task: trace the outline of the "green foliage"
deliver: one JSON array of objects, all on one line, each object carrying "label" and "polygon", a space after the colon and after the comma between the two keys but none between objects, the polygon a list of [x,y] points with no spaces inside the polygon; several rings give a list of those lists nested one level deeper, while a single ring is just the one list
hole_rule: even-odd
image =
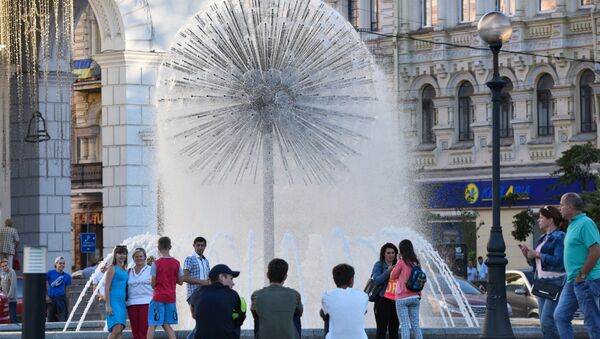
[{"label": "green foliage", "polygon": [[562,153],[562,155],[556,162],[558,169],[550,174],[560,177],[560,183],[567,185],[575,182],[579,182],[583,190],[587,189],[589,183],[593,182],[598,177],[591,170],[591,166],[596,163],[600,162],[600,150],[590,143],[583,145],[574,145],[568,150]]},{"label": "green foliage", "polygon": [[472,251],[474,250],[468,252],[468,254],[467,259],[470,260],[476,261],[477,256],[476,251]]},{"label": "green foliage", "polygon": [[534,214],[532,210],[529,208],[522,211],[513,216],[513,230],[511,233],[514,238],[518,241],[525,241],[529,235],[533,233],[533,228],[536,224],[536,219]]},{"label": "green foliage", "polygon": [[585,203],[584,211],[588,216],[594,220],[600,228],[600,192],[596,191],[592,192],[583,192],[582,197]]}]

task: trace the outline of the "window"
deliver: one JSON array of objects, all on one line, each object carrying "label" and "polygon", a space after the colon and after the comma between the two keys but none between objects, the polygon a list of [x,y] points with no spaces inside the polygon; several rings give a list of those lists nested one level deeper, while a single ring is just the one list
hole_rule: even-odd
[{"label": "window", "polygon": [[429,27],[433,26],[437,24],[437,16],[438,0],[421,0],[421,4],[422,24],[423,27]]},{"label": "window", "polygon": [[378,4],[379,0],[370,0],[370,27],[371,31],[376,31],[379,29],[378,20],[378,15],[379,11]]},{"label": "window", "polygon": [[594,82],[595,76],[593,72],[589,70],[585,70],[581,76],[580,81],[580,96],[581,130],[582,133],[592,132],[596,132],[596,124],[594,120],[595,112],[594,98],[592,89],[590,85]]},{"label": "window", "polygon": [[351,23],[353,27],[358,27],[358,11],[359,9],[357,0],[349,0],[348,3],[348,19],[350,23]]},{"label": "window", "polygon": [[556,0],[539,0],[539,11],[543,12],[546,11],[551,11],[556,9]]},{"label": "window", "polygon": [[593,5],[593,0],[580,0],[580,7],[584,7]]},{"label": "window", "polygon": [[497,0],[496,3],[496,10],[503,13],[508,16],[512,16],[515,14],[516,6],[516,0]]},{"label": "window", "polygon": [[549,74],[545,74],[539,79],[537,87],[537,118],[538,136],[547,136],[555,134],[551,122],[551,118],[553,111],[553,101],[551,92],[551,88],[553,88],[554,84],[553,78]]},{"label": "window", "polygon": [[473,114],[473,108],[471,102],[471,97],[473,93],[473,89],[472,85],[468,82],[463,82],[459,88],[458,101],[458,109],[459,137],[459,141],[468,141],[473,140],[473,131],[471,125],[474,117]]},{"label": "window", "polygon": [[421,140],[423,144],[435,143],[435,135],[433,132],[433,128],[435,120],[435,112],[434,108],[433,99],[435,96],[435,89],[430,85],[426,85],[422,92],[422,108],[422,129]]},{"label": "window", "polygon": [[512,82],[507,77],[502,79],[507,83],[504,87],[501,92],[500,120],[500,137],[504,138],[513,136],[513,130],[511,126],[510,121],[512,119],[513,109],[513,105],[512,100],[510,94],[513,88]]},{"label": "window", "polygon": [[461,21],[464,22],[470,22],[475,21],[476,17],[476,1],[474,0],[461,0]]}]

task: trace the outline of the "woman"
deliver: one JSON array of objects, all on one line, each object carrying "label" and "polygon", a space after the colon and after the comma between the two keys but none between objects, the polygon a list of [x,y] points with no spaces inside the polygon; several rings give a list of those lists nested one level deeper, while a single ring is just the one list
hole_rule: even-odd
[{"label": "woman", "polygon": [[[535,275],[535,279],[564,279],[565,273],[563,257],[565,232],[562,230],[566,224],[559,211],[556,207],[550,206],[545,206],[540,209],[538,221],[539,227],[544,233],[538,241],[535,250],[531,250],[524,244],[520,244],[522,252],[529,262],[533,264]],[[558,299],[555,301],[537,296],[540,321],[544,338],[560,338],[553,317],[554,311],[558,303]]]},{"label": "woman", "polygon": [[406,283],[409,279],[414,265],[420,265],[414,250],[412,242],[407,239],[403,239],[399,244],[399,256],[398,261],[391,273],[390,279],[398,279],[396,291],[396,307],[397,315],[401,325],[401,339],[410,339],[410,332],[409,325],[413,331],[415,339],[422,339],[423,337],[419,322],[420,293],[406,289]]},{"label": "woman", "polygon": [[66,321],[68,316],[69,294],[69,287],[71,284],[71,277],[68,273],[64,272],[65,264],[65,258],[59,255],[54,262],[55,268],[47,272],[47,294],[46,298],[47,306],[47,321],[49,322]]},{"label": "woman", "polygon": [[113,252],[113,258],[112,265],[107,271],[105,281],[105,300],[107,317],[106,320],[109,333],[108,339],[121,339],[123,331],[126,325],[126,290],[128,275],[126,268],[127,264],[127,256],[128,252],[126,246],[121,245],[117,245]]},{"label": "woman", "polygon": [[142,248],[137,248],[133,251],[132,256],[135,266],[129,270],[129,274],[127,283],[128,289],[128,302],[127,310],[134,339],[145,339],[148,328],[148,307],[153,295],[153,290],[151,284],[151,267],[146,264],[146,251]]},{"label": "woman", "polygon": [[398,333],[399,323],[396,313],[395,300],[387,297],[384,294],[389,281],[390,274],[396,264],[398,252],[397,247],[391,243],[386,243],[381,247],[379,260],[374,265],[371,276],[376,286],[384,286],[380,289],[379,298],[375,301],[374,308],[374,312],[377,326],[376,339],[386,339],[386,332],[389,332],[389,339],[398,339]]},{"label": "woman", "polygon": [[2,259],[0,262],[0,290],[7,297],[9,306],[9,314],[11,323],[18,323],[16,310],[17,300],[16,292],[17,290],[17,277],[15,271],[10,267],[7,259]]}]

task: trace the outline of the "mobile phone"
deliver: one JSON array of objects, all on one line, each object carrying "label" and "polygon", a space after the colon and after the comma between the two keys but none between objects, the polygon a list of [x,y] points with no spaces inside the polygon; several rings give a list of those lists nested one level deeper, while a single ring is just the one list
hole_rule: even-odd
[{"label": "mobile phone", "polygon": [[522,244],[518,244],[518,247],[521,248],[524,246]]}]

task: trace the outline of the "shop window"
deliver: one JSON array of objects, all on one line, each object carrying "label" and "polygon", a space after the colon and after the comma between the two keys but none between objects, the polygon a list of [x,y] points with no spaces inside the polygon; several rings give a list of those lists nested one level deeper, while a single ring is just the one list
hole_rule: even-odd
[{"label": "shop window", "polygon": [[473,106],[470,98],[473,94],[473,89],[472,85],[468,82],[463,82],[459,88],[458,97],[458,117],[459,141],[469,141],[473,140],[473,132],[471,124],[474,118]]},{"label": "shop window", "polygon": [[513,86],[511,81],[507,78],[502,78],[506,83],[501,92],[500,120],[500,137],[504,138],[513,136],[513,130],[510,123],[513,113],[513,105],[510,93],[512,92]]},{"label": "shop window", "polygon": [[430,85],[426,85],[422,92],[422,108],[422,123],[421,140],[423,144],[428,144],[435,143],[435,135],[433,132],[433,128],[435,121],[435,113],[433,99],[435,96],[435,89]]},{"label": "shop window", "polygon": [[431,27],[437,25],[437,19],[438,0],[421,0],[421,4],[422,24],[423,27]]},{"label": "shop window", "polygon": [[461,22],[471,22],[475,21],[476,17],[476,1],[474,0],[461,0],[461,12],[460,10],[461,16]]},{"label": "shop window", "polygon": [[595,113],[595,109],[593,91],[591,85],[594,82],[595,76],[593,72],[589,70],[583,72],[580,78],[579,88],[580,92],[580,120],[581,124],[580,128],[582,133],[592,132],[596,132],[596,123],[594,120]]},{"label": "shop window", "polygon": [[554,85],[554,81],[549,74],[545,74],[539,79],[537,87],[537,136],[547,136],[555,134],[551,121],[551,117],[553,112],[553,100],[551,90]]}]

